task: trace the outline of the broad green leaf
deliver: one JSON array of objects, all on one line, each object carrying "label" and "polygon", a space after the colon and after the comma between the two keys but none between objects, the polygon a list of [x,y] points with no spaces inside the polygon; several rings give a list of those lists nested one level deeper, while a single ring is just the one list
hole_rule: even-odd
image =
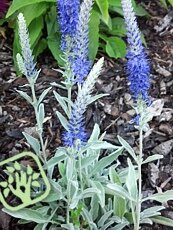
[{"label": "broad green leaf", "polygon": [[125,57],[126,53],[126,44],[121,38],[117,37],[113,36],[115,37],[111,37],[107,38],[106,43],[106,51],[109,56],[113,58],[121,58]]},{"label": "broad green leaf", "polygon": [[105,157],[104,157],[96,163],[90,175],[90,176],[94,175],[99,172],[103,170],[103,169],[109,165],[118,158],[118,157],[121,153],[122,152],[122,148],[121,148],[117,150],[111,154]]},{"label": "broad green leaf", "polygon": [[168,1],[173,7],[173,0],[168,0]]},{"label": "broad green leaf", "polygon": [[23,132],[22,133],[26,139],[27,141],[33,149],[34,150],[36,154],[40,155],[40,145],[38,140],[27,133]]},{"label": "broad green leaf", "polygon": [[173,227],[173,220],[169,218],[161,216],[155,216],[157,217],[152,217],[151,220],[156,223],[159,224],[166,226]]},{"label": "broad green leaf", "polygon": [[[166,0],[160,0],[160,1],[163,5],[166,9],[167,7],[167,5]],[[169,1],[170,0],[168,0],[168,1]]]},{"label": "broad green leaf", "polygon": [[100,20],[98,12],[93,9],[91,12],[91,14],[89,24],[89,58],[90,60],[94,60],[96,56],[98,50],[99,44],[99,26]]},{"label": "broad green leaf", "polygon": [[13,0],[11,6],[10,6],[6,15],[6,19],[7,18],[17,11],[18,10],[25,6],[31,5],[32,4],[37,5],[37,3],[46,2],[54,3],[56,1],[54,0],[28,0],[30,1],[26,0],[21,0],[23,1],[19,0]]},{"label": "broad green leaf", "polygon": [[40,104],[48,93],[52,87],[48,87],[50,88],[45,89],[41,94],[38,101],[38,104]]},{"label": "broad green leaf", "polygon": [[66,118],[58,111],[56,111],[56,115],[57,115],[61,123],[64,128],[64,129],[68,131],[68,122]]},{"label": "broad green leaf", "polygon": [[4,212],[16,218],[22,219],[30,221],[37,223],[45,223],[49,222],[49,216],[44,216],[40,213],[38,212],[40,211],[33,210],[30,208],[24,208],[18,211],[10,211],[6,209],[3,209]]},{"label": "broad green leaf", "polygon": [[132,164],[130,159],[128,157],[128,175],[126,181],[126,185],[129,193],[131,197],[133,197],[135,201],[137,199],[137,195],[138,191],[137,186],[137,182],[135,170],[133,165]]},{"label": "broad green leaf", "polygon": [[57,19],[56,21],[57,16],[56,7],[52,7],[50,12],[48,12],[45,19],[46,21],[47,30],[48,36],[47,38],[48,46],[52,54],[59,64],[62,65],[64,64],[64,62],[61,57],[62,55],[62,53],[60,49],[60,33],[56,32],[58,31],[57,24]]},{"label": "broad green leaf", "polygon": [[141,163],[144,164],[157,160],[164,158],[163,157],[163,155],[157,154],[150,156],[145,160]]},{"label": "broad green leaf", "polygon": [[109,25],[109,18],[110,20],[109,11],[109,5],[108,0],[103,0],[105,1],[101,0],[96,0],[96,2],[99,8],[102,15],[102,18],[104,22],[108,25]]},{"label": "broad green leaf", "polygon": [[165,202],[170,201],[168,200],[173,200],[173,190],[168,190],[168,191],[160,193],[157,193],[147,197],[142,200],[142,202],[149,200],[154,200],[162,203]]},{"label": "broad green leaf", "polygon": [[120,223],[116,225],[116,226],[111,228],[111,230],[123,230],[125,226],[128,226],[129,224],[129,222],[127,221],[123,222],[125,223]]},{"label": "broad green leaf", "polygon": [[119,136],[117,136],[120,143],[132,157],[137,163],[137,158],[135,153],[131,146],[122,138]]},{"label": "broad green leaf", "polygon": [[117,36],[125,36],[126,34],[126,29],[125,24],[123,18],[119,17],[114,17],[116,18],[112,18],[112,27],[111,31],[109,28],[108,32],[112,35]]},{"label": "broad green leaf", "polygon": [[22,91],[18,90],[16,90],[20,95],[21,96],[30,104],[32,104],[32,100],[30,96],[26,93]]}]

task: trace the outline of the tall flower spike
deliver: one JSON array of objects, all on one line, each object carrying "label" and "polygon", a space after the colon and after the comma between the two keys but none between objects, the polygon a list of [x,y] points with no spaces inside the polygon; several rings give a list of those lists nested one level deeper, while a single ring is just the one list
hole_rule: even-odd
[{"label": "tall flower spike", "polygon": [[89,61],[88,56],[89,35],[89,21],[92,7],[93,3],[93,0],[84,0],[82,4],[81,5],[79,19],[77,26],[77,30],[76,35],[74,39],[73,57],[72,62],[72,70],[74,74],[75,78],[75,82],[79,83],[83,83],[84,79],[88,74],[91,68],[91,61]]},{"label": "tall flower spike", "polygon": [[76,32],[76,28],[78,21],[79,14],[80,0],[57,0],[57,4],[58,14],[59,15],[58,19],[60,27],[61,37],[61,49],[64,51],[66,47],[66,40],[68,37],[68,36],[72,37],[74,36]]},{"label": "tall flower spike", "polygon": [[22,55],[18,54],[17,53],[16,59],[17,57],[17,62],[20,70],[25,76],[30,78],[31,77],[37,77],[38,73],[38,72],[35,67],[36,66],[36,62],[35,64],[34,60],[30,46],[30,44],[28,32],[26,25],[26,23],[24,17],[22,13],[21,12],[18,16],[19,34],[20,42],[22,53]]},{"label": "tall flower spike", "polygon": [[[71,114],[68,125],[68,131],[64,132],[63,137],[63,141],[66,146],[79,148],[82,143],[86,142],[87,138],[87,134],[85,130],[84,114],[89,103],[89,99],[91,98],[91,93],[94,87],[97,78],[101,72],[103,64],[104,59],[102,57],[93,67],[93,68],[89,74],[82,87],[81,89],[79,86],[79,90],[77,98],[73,105]],[[79,146],[75,146],[78,144],[79,142]]]},{"label": "tall flower spike", "polygon": [[150,73],[150,68],[145,51],[144,47],[143,47],[141,39],[141,35],[138,27],[135,14],[133,10],[132,1],[130,0],[121,0],[123,9],[127,32],[128,51],[127,54],[127,70],[128,78],[130,85],[130,90],[135,100],[135,101],[140,97],[147,102],[149,102],[148,89],[149,91],[150,83],[149,77]]}]

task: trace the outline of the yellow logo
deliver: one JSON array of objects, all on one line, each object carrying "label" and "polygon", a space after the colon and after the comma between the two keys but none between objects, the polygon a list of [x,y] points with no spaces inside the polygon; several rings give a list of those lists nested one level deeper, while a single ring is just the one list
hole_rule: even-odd
[{"label": "yellow logo", "polygon": [[[50,185],[47,177],[37,156],[31,152],[24,152],[0,162],[1,171],[4,173],[0,175],[0,201],[6,209],[13,211],[17,211],[23,208],[41,201],[47,197],[50,191]],[[34,169],[29,165],[25,165],[18,163],[26,157],[33,161],[34,161]],[[10,198],[15,198],[15,204],[11,204],[13,203]]]}]

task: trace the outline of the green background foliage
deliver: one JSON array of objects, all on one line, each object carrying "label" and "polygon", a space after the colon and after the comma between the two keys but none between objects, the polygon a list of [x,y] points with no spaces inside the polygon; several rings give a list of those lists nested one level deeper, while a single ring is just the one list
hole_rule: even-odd
[{"label": "green background foliage", "polygon": [[[55,0],[22,0],[13,0],[11,5],[6,15],[6,18],[9,24],[9,26],[13,28],[15,33],[13,47],[13,55],[15,60],[16,55],[20,50],[17,24],[16,19],[19,12],[23,13],[25,17],[30,36],[30,42],[36,59],[47,47],[50,50],[54,58],[57,60],[58,64],[63,65],[61,57],[61,53],[59,45],[60,43],[60,35],[58,27],[57,19],[56,2]],[[95,4],[91,13],[91,17],[89,25],[89,56],[91,60],[94,60],[98,51],[99,50],[105,53],[112,58],[123,58],[126,53],[126,44],[123,39],[126,33],[124,22],[122,15],[121,0],[95,0]],[[139,5],[138,5],[133,1],[134,8],[137,15],[142,16],[147,15],[147,12]]]}]

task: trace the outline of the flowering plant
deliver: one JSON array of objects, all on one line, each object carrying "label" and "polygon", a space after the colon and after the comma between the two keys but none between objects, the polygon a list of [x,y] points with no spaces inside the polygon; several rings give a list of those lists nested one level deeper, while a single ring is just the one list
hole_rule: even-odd
[{"label": "flowering plant", "polygon": [[[140,225],[145,224],[161,223],[173,227],[173,221],[167,218],[161,216],[160,211],[165,210],[164,203],[173,197],[173,190],[162,193],[158,193],[145,197],[142,194],[142,176],[141,167],[149,162],[161,159],[162,155],[151,155],[145,160],[143,154],[143,134],[147,127],[148,122],[157,114],[155,108],[157,103],[152,101],[149,96],[150,79],[149,77],[150,71],[149,62],[147,58],[146,52],[141,41],[140,32],[137,23],[131,0],[122,0],[122,7],[124,12],[127,34],[128,47],[127,54],[127,62],[126,69],[136,112],[136,117],[132,120],[139,133],[139,147],[136,152],[124,139],[118,136],[120,146],[116,146],[104,140],[105,133],[101,134],[99,126],[95,124],[90,135],[88,133],[85,126],[85,114],[87,106],[99,98],[108,95],[102,94],[93,96],[92,93],[96,82],[103,68],[104,58],[99,59],[94,65],[89,59],[88,50],[88,25],[93,4],[93,0],[84,0],[81,5],[79,0],[74,1],[62,0],[57,3],[59,15],[59,21],[61,33],[61,48],[63,53],[62,57],[65,61],[65,70],[60,70],[63,76],[63,82],[60,84],[52,83],[52,86],[43,91],[39,97],[36,94],[35,89],[38,76],[40,71],[36,67],[30,44],[28,31],[23,14],[19,14],[18,18],[21,53],[17,55],[17,60],[20,71],[26,76],[31,92],[31,96],[20,90],[16,91],[31,104],[35,112],[37,136],[36,138],[26,133],[23,134],[32,149],[39,158],[43,165],[48,179],[51,186],[51,190],[48,196],[31,207],[24,208],[15,212],[5,209],[3,210],[13,216],[21,219],[20,223],[36,222],[35,229],[72,229],[77,230],[81,229],[104,230],[108,229],[119,230],[133,226],[135,230],[140,229]],[[64,130],[62,134],[63,146],[57,148],[50,158],[46,155],[48,146],[43,134],[43,128],[45,120],[45,113],[44,98],[52,91],[52,87],[61,88],[67,92],[67,96],[61,96],[55,89],[53,93],[63,112],[56,111],[57,116]],[[118,158],[124,149],[129,153],[126,168],[119,167]],[[144,209],[143,203],[149,200],[154,200],[163,204]],[[71,94],[74,88],[77,84],[76,100],[72,100]]]}]

